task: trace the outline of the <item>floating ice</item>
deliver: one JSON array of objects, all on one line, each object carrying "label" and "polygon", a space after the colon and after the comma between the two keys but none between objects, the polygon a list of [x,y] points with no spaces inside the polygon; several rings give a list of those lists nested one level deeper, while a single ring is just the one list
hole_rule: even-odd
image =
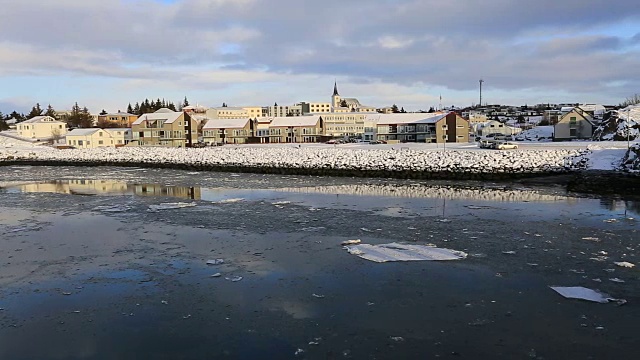
[{"label": "floating ice", "polygon": [[233,198],[231,199],[227,199],[214,202],[214,203],[221,204],[235,203],[244,201],[246,199],[242,198]]},{"label": "floating ice", "polygon": [[588,288],[580,287],[565,287],[551,286],[549,287],[559,294],[566,298],[586,300],[589,301],[601,303],[606,303],[613,299],[610,295],[593,290]]},{"label": "floating ice", "polygon": [[164,203],[157,205],[150,205],[149,208],[150,210],[155,211],[162,210],[177,209],[190,207],[194,207],[197,205],[195,202],[189,203],[178,202],[176,203]]},{"label": "floating ice", "polygon": [[448,249],[422,245],[414,245],[394,243],[377,245],[364,244],[344,246],[350,254],[356,255],[364,259],[380,263],[398,261],[433,261],[458,260],[466,258],[467,254],[461,251],[452,250]]},{"label": "floating ice", "polygon": [[344,245],[351,245],[360,244],[361,242],[361,240],[359,239],[356,239],[352,240],[347,240],[342,242],[341,244]]},{"label": "floating ice", "polygon": [[629,262],[623,261],[625,262],[614,262],[615,265],[622,267],[631,268],[635,267],[635,264]]},{"label": "floating ice", "polygon": [[219,265],[224,263],[224,259],[213,259],[211,260],[206,261],[207,266],[208,265]]},{"label": "floating ice", "polygon": [[242,280],[244,278],[241,276],[236,276],[232,277],[226,277],[225,279],[232,282],[238,282]]}]

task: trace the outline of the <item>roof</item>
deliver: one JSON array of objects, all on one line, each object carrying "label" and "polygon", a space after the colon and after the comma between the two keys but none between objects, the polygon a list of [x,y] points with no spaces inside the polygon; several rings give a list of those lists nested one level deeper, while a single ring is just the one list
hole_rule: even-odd
[{"label": "roof", "polygon": [[437,114],[431,113],[396,113],[394,114],[381,114],[371,115],[367,116],[366,120],[371,121],[376,121],[380,125],[403,124],[432,124],[437,122],[441,120],[446,117],[450,113],[441,113]]},{"label": "roof", "polygon": [[155,113],[170,113],[174,112],[173,110],[166,108],[161,108],[157,110],[156,109]]},{"label": "roof", "polygon": [[53,122],[62,123],[64,122],[57,120],[52,117],[48,116],[37,116],[30,119],[26,120],[22,122],[23,124],[40,123],[49,123]]},{"label": "roof", "polygon": [[124,131],[122,132],[131,131],[131,129],[129,128],[105,128],[104,130],[111,133],[111,132]]},{"label": "roof", "polygon": [[245,127],[250,120],[247,118],[243,119],[214,119],[208,120],[202,130],[213,129],[222,129],[237,128],[241,128]]},{"label": "roof", "polygon": [[82,128],[78,129],[75,129],[67,133],[66,136],[88,136],[93,134],[101,130],[103,130],[99,128]]},{"label": "roof", "polygon": [[245,110],[245,108],[239,107],[214,107],[216,108],[211,108],[219,111],[222,110]]},{"label": "roof", "polygon": [[15,124],[17,123],[17,119],[13,118],[11,118],[5,121],[6,123],[6,124],[10,125]]},{"label": "roof", "polygon": [[320,115],[312,115],[310,116],[305,116],[283,117],[276,117],[268,118],[271,119],[271,127],[287,127],[310,126],[316,126],[320,119]]},{"label": "roof", "polygon": [[184,114],[183,112],[175,112],[172,111],[168,112],[161,112],[149,113],[141,115],[136,121],[134,121],[132,125],[138,125],[142,123],[147,120],[153,121],[154,120],[163,120],[167,123],[172,123],[178,119],[178,118]]},{"label": "roof", "polygon": [[102,115],[99,116],[136,116],[134,115],[129,113],[123,112],[118,112],[116,113],[110,113]]}]

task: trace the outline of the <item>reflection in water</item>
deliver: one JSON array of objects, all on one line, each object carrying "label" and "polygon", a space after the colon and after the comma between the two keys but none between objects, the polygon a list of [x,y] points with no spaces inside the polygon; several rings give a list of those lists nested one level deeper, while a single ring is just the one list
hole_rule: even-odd
[{"label": "reflection in water", "polygon": [[[371,197],[416,198],[454,200],[469,200],[495,202],[562,202],[572,204],[578,203],[581,199],[562,195],[545,193],[532,189],[513,189],[413,184],[408,185],[390,184],[358,184],[268,189],[238,189],[174,186],[154,184],[129,184],[124,181],[80,179],[76,180],[63,180],[40,182],[0,182],[0,190],[40,193],[58,193],[82,195],[126,195],[174,197],[183,199],[215,201],[231,196],[241,197],[249,199],[263,199],[279,193],[333,195],[343,195]],[[600,205],[609,211],[629,211],[640,214],[640,202],[601,198]]]},{"label": "reflection in water", "polygon": [[200,200],[201,196],[200,187],[168,186],[153,184],[128,184],[122,181],[104,180],[58,180],[45,182],[31,183],[9,182],[0,183],[0,189],[17,190],[21,192],[36,193],[56,193],[82,195],[127,195],[150,196],[161,196],[174,197],[195,200]]}]

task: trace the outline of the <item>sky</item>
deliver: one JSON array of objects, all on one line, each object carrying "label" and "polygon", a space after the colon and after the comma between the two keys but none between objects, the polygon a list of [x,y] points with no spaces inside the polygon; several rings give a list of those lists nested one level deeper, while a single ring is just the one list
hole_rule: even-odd
[{"label": "sky", "polygon": [[207,106],[261,106],[302,102],[329,102],[335,80],[343,97],[357,97],[365,105],[380,107],[396,104],[410,111],[438,107],[440,95],[444,106],[467,106],[479,103],[479,79],[483,79],[483,102],[515,105],[570,102],[615,104],[640,91],[640,9],[635,0],[322,0],[0,0],[0,112],[27,111],[37,102],[68,110],[75,101],[95,112],[125,110],[128,104],[148,98],[164,98],[177,103],[186,96],[192,104]]}]

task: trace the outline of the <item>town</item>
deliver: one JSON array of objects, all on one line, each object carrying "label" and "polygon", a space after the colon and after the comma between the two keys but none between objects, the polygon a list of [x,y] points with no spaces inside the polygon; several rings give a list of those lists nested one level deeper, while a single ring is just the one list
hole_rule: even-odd
[{"label": "town", "polygon": [[164,100],[129,104],[126,111],[92,113],[76,104],[71,111],[56,111],[50,106],[43,110],[38,103],[27,116],[14,112],[0,118],[1,135],[27,141],[52,145],[61,148],[88,148],[134,146],[196,147],[236,144],[320,143],[338,144],[348,142],[397,144],[402,143],[467,143],[484,139],[512,141],[633,140],[640,137],[640,110],[636,105],[637,95],[619,106],[575,103],[525,105],[521,106],[491,105],[461,107],[430,107],[428,111],[408,112],[396,105],[384,107],[363,105],[357,98],[341,97],[337,84],[336,82],[329,102],[300,102],[293,105],[249,106],[232,107],[224,103],[219,107],[191,105],[186,98],[178,107]]}]

